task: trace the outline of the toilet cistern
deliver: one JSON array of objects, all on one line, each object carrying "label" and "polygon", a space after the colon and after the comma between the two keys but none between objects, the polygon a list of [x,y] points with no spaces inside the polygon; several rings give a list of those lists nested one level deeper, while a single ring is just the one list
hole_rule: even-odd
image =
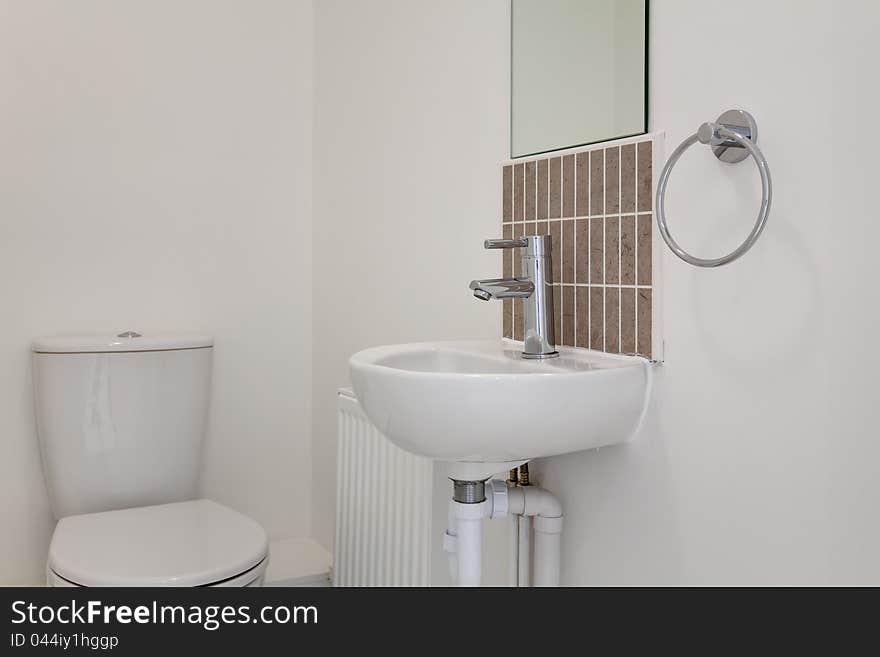
[{"label": "toilet cistern", "polygon": [[511,240],[488,239],[484,243],[485,249],[522,248],[521,263],[522,276],[518,278],[475,280],[470,283],[470,288],[476,298],[485,301],[496,299],[523,298],[524,343],[521,357],[529,359],[553,358],[558,356],[555,344],[553,309],[551,237],[535,235]]},{"label": "toilet cistern", "polygon": [[209,408],[213,357],[213,337],[196,333],[144,333],[116,330],[101,334],[37,338],[32,344],[35,417],[50,509],[58,521],[49,546],[46,573],[49,586],[261,586],[269,559],[267,533],[256,521],[218,503],[197,497]]}]

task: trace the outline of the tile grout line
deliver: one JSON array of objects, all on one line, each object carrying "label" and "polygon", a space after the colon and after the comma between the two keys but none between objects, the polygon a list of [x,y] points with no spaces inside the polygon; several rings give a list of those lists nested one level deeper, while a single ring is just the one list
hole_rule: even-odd
[{"label": "tile grout line", "polygon": [[[538,218],[537,216],[538,200],[538,171],[537,160],[534,163],[534,197],[535,215],[534,219],[537,223]],[[536,225],[536,234],[537,232],[537,224]]]},{"label": "tile grout line", "polygon": [[[559,253],[557,257],[561,259],[562,256],[561,245],[553,243],[552,234],[551,200],[552,194],[552,185],[551,164],[552,158],[547,157],[547,177],[546,190],[546,217],[547,233],[551,238],[551,255],[555,246],[559,249]],[[553,315],[550,319],[554,324],[554,335],[556,332],[556,313],[559,313],[560,319],[558,325],[560,335],[556,337],[557,341],[561,341],[562,326],[561,317],[561,298],[559,308],[556,308],[555,297],[555,290],[550,290],[554,296],[553,300],[554,304],[554,311]],[[550,274],[556,284],[553,268],[551,263]]]},{"label": "tile grout line", "polygon": [[[512,182],[511,189],[511,219],[513,223],[511,227],[511,233],[513,239],[516,236],[515,209],[515,200],[516,196],[515,189],[516,185],[515,178],[516,166],[514,165],[511,170],[511,178]],[[511,339],[516,339],[517,332],[516,323],[516,314],[517,300],[513,298],[510,309],[511,317]],[[511,254],[511,276],[516,277],[516,262],[515,253]]]},{"label": "tile grout line", "polygon": [[[511,210],[510,216],[511,222],[504,222],[504,209],[502,205],[502,239],[504,236],[505,224],[509,225],[511,238],[513,237],[513,200],[512,196],[513,190],[513,165],[509,165],[511,182],[508,200]],[[507,338],[504,325],[507,314],[502,301],[502,335]],[[511,299],[510,312],[510,339],[513,339],[513,308]],[[502,277],[504,274],[504,258],[502,255]],[[502,169],[502,184],[503,186],[504,171]],[[504,203],[504,189],[502,195],[503,199],[502,203]],[[511,266],[511,274],[514,272]]]},{"label": "tile grout line", "polygon": [[[592,291],[588,285],[587,292],[587,324],[585,328],[587,335],[586,344],[587,348],[592,348]],[[588,216],[585,220],[587,223],[587,274],[586,279],[589,285],[592,279],[591,262],[592,256],[591,252],[592,240],[592,221]],[[588,215],[591,211],[592,195],[592,154],[587,154],[587,178],[588,194],[586,211]]]},{"label": "tile grout line", "polygon": [[[511,207],[511,223],[512,221],[511,232],[512,238],[515,238],[517,232],[515,219],[516,177],[515,179],[516,166],[513,165],[511,171],[511,197],[510,201]],[[511,339],[516,339],[516,306],[517,300],[512,298],[511,309]],[[511,276],[516,277],[516,264],[515,257],[511,257]]]},{"label": "tile grout line", "polygon": [[[573,224],[571,234],[572,257],[574,260],[571,264],[571,275],[573,283],[577,284],[577,222]],[[575,334],[571,336],[571,343],[573,347],[577,347],[577,287],[571,291],[571,301],[573,308],[573,312],[571,318],[571,330]],[[577,215],[577,155],[572,155],[572,178],[574,185],[573,205],[571,207],[573,213]]]},{"label": "tile grout line", "polygon": [[602,152],[602,169],[603,173],[602,180],[603,207],[602,230],[602,264],[603,272],[602,281],[603,285],[602,290],[602,302],[603,306],[602,317],[602,350],[607,352],[607,309],[606,305],[607,287],[606,254],[607,246],[606,242],[607,238],[607,195],[605,192],[605,187],[607,183],[607,168],[606,151],[603,147]]},{"label": "tile grout line", "polygon": [[[634,197],[635,209],[637,213],[634,219],[634,228],[635,242],[634,247],[635,265],[634,269],[635,283],[637,286],[639,282],[639,222],[638,218],[639,200],[638,196],[639,188],[639,173],[638,150],[638,146],[636,143],[634,157],[635,155]],[[635,294],[634,306],[635,322],[635,353],[639,353],[639,296],[637,288]]]},{"label": "tile grout line", "polygon": [[[521,215],[522,219],[521,230],[521,237],[526,236],[526,214],[525,210],[526,206],[525,190],[525,163],[522,163],[522,176],[519,182],[521,189],[522,202]],[[518,300],[520,308],[520,323],[521,339],[525,339],[523,320],[525,312],[523,300]],[[519,268],[521,277],[525,275],[522,265],[522,260],[521,256],[516,249],[514,249],[515,255],[520,255],[519,260],[520,263]]]},{"label": "tile grout line", "polygon": [[551,159],[547,158],[547,181],[545,189],[546,202],[545,213],[546,219],[548,234],[550,230],[550,219],[551,221],[550,212],[550,160]]},{"label": "tile grout line", "polygon": [[[558,283],[561,289],[564,266],[563,267],[564,248],[562,242],[562,226],[560,221],[558,237],[559,259],[559,281],[553,281]],[[562,344],[563,338],[563,296],[560,288],[558,310],[554,305],[554,311],[559,313],[559,329],[558,344]],[[560,211],[560,216],[562,213],[562,194],[561,190],[562,186],[562,161],[559,157],[559,173],[560,177],[558,187],[560,191],[559,199]],[[548,182],[550,178],[549,162],[548,164]],[[552,195],[552,188],[548,196],[548,200]],[[549,233],[552,235],[552,228]]]},{"label": "tile grout line", "polygon": [[[622,285],[622,214],[618,219],[618,285]],[[618,288],[618,353],[623,352],[622,341],[622,288]],[[618,211],[622,212],[622,147],[618,147]]]},{"label": "tile grout line", "polygon": [[[605,287],[627,289],[633,289],[650,290],[652,286],[641,284],[642,285],[608,283],[603,286]],[[553,283],[552,285],[556,287],[602,287],[603,285],[583,283]]]},{"label": "tile grout line", "polygon": [[[635,289],[650,290],[652,286],[644,284],[629,284],[607,283],[603,285],[612,288]],[[602,284],[594,283],[552,283],[553,286],[560,287],[586,287],[590,286],[597,287],[602,287]]]},{"label": "tile grout line", "polygon": [[[560,265],[560,282],[563,282],[565,278],[565,253],[566,255],[564,232],[561,217],[564,212],[565,192],[565,185],[564,181],[565,175],[565,161],[563,157],[559,157],[559,207],[560,211],[559,232],[559,239],[561,252]],[[564,317],[565,305],[565,296],[560,289],[560,330],[562,335],[560,337],[560,343],[565,345],[565,321]]]},{"label": "tile grout line", "polygon": [[[560,217],[554,220],[563,221],[575,221],[588,218],[597,219],[606,217],[611,218],[624,215],[631,216],[635,216],[635,215],[644,217],[653,215],[653,211],[642,211],[637,213],[631,212],[612,213],[608,215],[601,214],[589,215],[579,215],[567,217]],[[528,221],[524,220],[518,222],[510,220],[512,221],[502,221],[502,224],[521,223]],[[545,220],[538,219],[533,220],[540,222]],[[549,217],[546,221],[550,221]]]}]

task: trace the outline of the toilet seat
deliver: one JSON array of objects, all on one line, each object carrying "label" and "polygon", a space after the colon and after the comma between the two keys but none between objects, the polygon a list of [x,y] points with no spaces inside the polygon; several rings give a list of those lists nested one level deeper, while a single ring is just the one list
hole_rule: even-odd
[{"label": "toilet seat", "polygon": [[268,541],[265,531],[258,523],[244,515],[210,500],[203,499],[191,501],[64,517],[56,527],[49,550],[48,569],[50,584],[89,586],[245,586],[261,578],[268,562]]}]

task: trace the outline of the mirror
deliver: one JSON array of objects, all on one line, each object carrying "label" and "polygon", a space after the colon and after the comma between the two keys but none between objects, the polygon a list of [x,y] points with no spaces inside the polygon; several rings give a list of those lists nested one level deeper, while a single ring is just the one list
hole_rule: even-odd
[{"label": "mirror", "polygon": [[623,137],[647,132],[647,0],[511,0],[511,157],[518,157]]}]

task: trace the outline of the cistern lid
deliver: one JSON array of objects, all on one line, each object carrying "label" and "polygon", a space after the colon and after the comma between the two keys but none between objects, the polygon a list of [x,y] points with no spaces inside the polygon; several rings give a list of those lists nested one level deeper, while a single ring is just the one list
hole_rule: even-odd
[{"label": "cistern lid", "polygon": [[39,353],[90,353],[148,351],[160,351],[212,347],[214,338],[205,334],[181,332],[143,333],[131,330],[126,330],[113,333],[101,334],[43,337],[32,341],[32,351]]}]

